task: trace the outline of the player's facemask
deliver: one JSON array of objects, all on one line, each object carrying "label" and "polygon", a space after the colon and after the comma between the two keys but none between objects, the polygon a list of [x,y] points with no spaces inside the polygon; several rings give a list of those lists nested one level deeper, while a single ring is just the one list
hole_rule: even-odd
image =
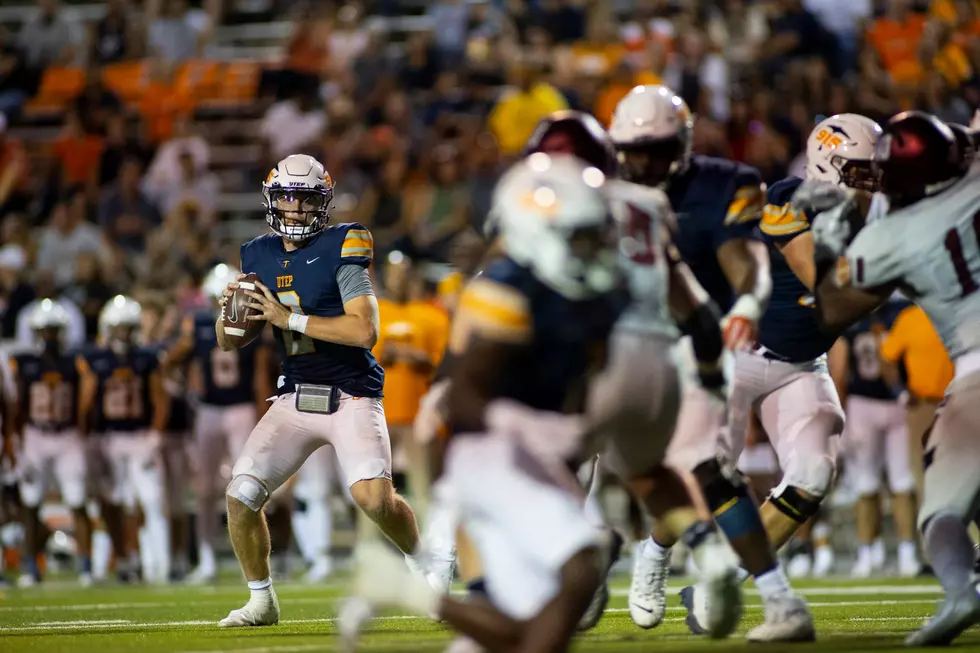
[{"label": "player's facemask", "polygon": [[872,168],[871,160],[847,159],[840,157],[831,157],[831,163],[839,170],[840,178],[840,185],[871,193],[879,191],[880,181],[878,171]]},{"label": "player's facemask", "polygon": [[619,146],[619,156],[621,175],[627,181],[651,187],[666,188],[672,177],[683,172],[687,166],[684,143],[679,135],[670,138],[641,141],[633,144]]},{"label": "player's facemask", "polygon": [[62,342],[63,332],[61,328],[55,327],[49,327],[36,330],[36,337],[45,354],[52,354],[56,355],[62,350]]},{"label": "player's facemask", "polygon": [[325,228],[329,220],[329,206],[333,198],[333,189],[315,189],[275,188],[268,191],[267,220],[271,228],[282,237],[294,241],[303,241],[317,234]]},{"label": "player's facemask", "polygon": [[109,332],[108,345],[111,350],[118,355],[125,355],[133,349],[137,340],[137,335],[138,327],[127,325],[118,325],[111,328]]}]

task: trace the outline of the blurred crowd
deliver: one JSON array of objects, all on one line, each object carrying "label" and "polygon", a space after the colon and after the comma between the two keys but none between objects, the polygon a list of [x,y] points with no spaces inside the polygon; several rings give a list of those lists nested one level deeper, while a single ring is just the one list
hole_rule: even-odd
[{"label": "blurred crowd", "polygon": [[[180,312],[200,305],[199,279],[217,261],[237,262],[237,240],[225,226],[251,220],[253,236],[264,228],[258,187],[273,162],[292,152],[303,151],[323,160],[337,187],[334,221],[360,221],[374,232],[379,267],[392,249],[426,262],[427,293],[453,268],[474,265],[467,246],[480,230],[500,168],[518,153],[539,118],[563,106],[592,112],[606,123],[616,103],[634,84],[663,82],[678,90],[697,114],[695,151],[738,159],[759,168],[769,183],[802,169],[802,145],[811,127],[820,116],[851,110],[881,119],[903,108],[922,107],[950,121],[967,122],[980,97],[980,3],[969,0],[758,0],[549,0],[313,2],[265,2],[268,18],[293,22],[277,62],[225,61],[229,50],[214,43],[217,30],[238,20],[235,1],[111,0],[100,18],[86,22],[62,0],[38,0],[33,16],[13,31],[0,32],[0,226],[1,337],[14,337],[19,312],[36,297],[60,294],[78,305],[91,339],[98,308],[115,292],[166,294]],[[248,197],[245,210],[229,208],[226,197]],[[218,148],[246,146],[217,162]]]}]

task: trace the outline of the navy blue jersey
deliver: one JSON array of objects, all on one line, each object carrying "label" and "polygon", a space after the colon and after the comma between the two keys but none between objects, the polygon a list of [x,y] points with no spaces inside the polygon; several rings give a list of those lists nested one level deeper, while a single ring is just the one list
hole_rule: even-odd
[{"label": "navy blue jersey", "polygon": [[735,299],[732,289],[718,261],[717,250],[731,239],[756,239],[755,231],[762,213],[765,198],[764,187],[759,172],[753,168],[723,159],[694,155],[687,171],[672,181],[666,191],[677,218],[678,230],[673,236],[673,242],[701,285],[725,314],[730,309]]},{"label": "navy blue jersey", "polygon": [[79,375],[73,354],[65,354],[57,357],[31,353],[14,355],[9,362],[15,377],[20,415],[26,425],[48,431],[61,430],[78,425],[78,408],[77,404],[79,381]]},{"label": "navy blue jersey", "polygon": [[81,354],[79,364],[95,375],[97,379],[97,389],[92,428],[97,433],[144,430],[150,427],[153,411],[150,383],[151,376],[159,367],[158,352],[154,349],[140,347],[121,357],[109,349],[97,348],[89,349]]},{"label": "navy blue jersey", "polygon": [[896,389],[888,385],[882,377],[880,348],[885,335],[891,327],[900,312],[911,304],[904,301],[890,301],[871,315],[864,318],[849,328],[844,335],[848,342],[849,360],[848,395],[860,396],[874,399],[891,400],[897,398]]},{"label": "navy blue jersey", "polygon": [[759,343],[783,359],[793,362],[800,362],[812,360],[826,353],[836,341],[836,336],[821,329],[812,294],[796,275],[778,248],[810,229],[810,216],[790,205],[792,196],[802,182],[801,178],[789,177],[774,184],[767,190],[767,200],[759,230],[769,246],[772,283],[772,294],[766,311],[759,325]]},{"label": "navy blue jersey", "polygon": [[512,399],[535,409],[568,413],[569,400],[601,358],[612,327],[628,303],[628,297],[625,290],[586,300],[575,301],[567,299],[537,279],[531,271],[504,257],[496,261],[468,285],[461,299],[456,318],[465,320],[476,329],[508,338],[508,334],[519,333],[522,342],[529,344],[527,355],[508,368],[500,386],[500,398]]},{"label": "navy blue jersey", "polygon": [[[170,404],[167,421],[164,428],[164,432],[181,434],[189,432],[191,425],[190,404],[188,400],[188,394],[186,366],[172,368],[166,373],[163,379],[164,388],[170,399]],[[172,341],[155,346],[158,356],[163,354],[173,345]]]},{"label": "navy blue jersey", "polygon": [[231,351],[223,351],[218,346],[215,328],[216,318],[213,313],[203,311],[194,315],[194,346],[192,356],[200,366],[203,385],[200,403],[216,406],[225,406],[245,404],[255,402],[254,392],[256,359],[256,352],[259,346],[259,338],[245,346]]},{"label": "navy blue jersey", "polygon": [[[280,302],[295,312],[322,317],[338,317],[344,315],[344,305],[336,279],[338,270],[343,265],[370,266],[373,255],[373,241],[368,229],[354,223],[331,225],[300,249],[290,252],[285,251],[280,235],[268,233],[244,244],[241,249],[242,269],[247,273],[256,273],[261,282],[277,295]],[[275,340],[282,360],[285,383],[280,392],[290,392],[297,383],[335,386],[354,397],[381,397],[385,373],[369,349],[315,340],[306,335],[274,328]]]}]

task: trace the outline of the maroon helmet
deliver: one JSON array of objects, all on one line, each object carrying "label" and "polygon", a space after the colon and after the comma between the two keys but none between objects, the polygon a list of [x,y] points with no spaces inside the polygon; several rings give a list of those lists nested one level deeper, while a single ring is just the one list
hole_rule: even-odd
[{"label": "maroon helmet", "polygon": [[888,196],[893,206],[905,206],[944,191],[965,175],[969,165],[968,153],[960,145],[954,131],[945,123],[933,115],[919,111],[907,111],[894,116],[885,126],[874,155],[873,166],[878,172],[882,192]]},{"label": "maroon helmet", "polygon": [[537,152],[571,154],[602,171],[608,177],[615,176],[618,166],[617,152],[613,143],[607,132],[593,116],[587,113],[569,110],[561,110],[553,113],[540,121],[529,139],[525,148],[525,155]]}]

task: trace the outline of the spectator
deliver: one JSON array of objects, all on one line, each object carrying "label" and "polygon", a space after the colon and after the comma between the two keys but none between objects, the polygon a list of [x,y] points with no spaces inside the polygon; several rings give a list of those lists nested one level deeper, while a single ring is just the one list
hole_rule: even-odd
[{"label": "spectator", "polygon": [[337,12],[336,23],[328,38],[329,58],[330,68],[335,71],[347,71],[350,65],[364,50],[368,43],[368,33],[360,23],[361,15],[360,9],[354,4],[346,4]]},{"label": "spectator", "polygon": [[158,146],[175,135],[176,125],[183,120],[189,120],[196,100],[188,88],[178,88],[175,82],[175,70],[173,66],[162,61],[152,61],[150,68],[150,79],[143,90],[140,105],[140,113],[143,117],[147,141]]},{"label": "spectator", "polygon": [[172,137],[160,146],[148,168],[144,182],[146,190],[151,194],[162,192],[166,188],[180,182],[184,174],[181,157],[186,154],[192,157],[196,168],[203,170],[209,167],[211,159],[211,148],[207,140],[195,131],[189,118],[181,117],[175,120]]},{"label": "spectator", "polygon": [[151,55],[159,57],[166,63],[182,62],[199,56],[202,43],[202,35],[196,27],[190,14],[186,0],[163,0],[163,8],[161,15],[150,22],[148,32],[148,50]]},{"label": "spectator", "polygon": [[954,366],[930,320],[922,309],[913,305],[905,309],[899,314],[881,346],[881,355],[884,362],[881,376],[895,388],[901,385],[898,366],[904,364],[908,397],[906,408],[910,455],[919,495],[922,496],[922,485],[923,435],[932,423],[936,409],[943,398],[947,386],[953,378]]},{"label": "spectator", "polygon": [[262,120],[259,131],[269,155],[266,161],[278,161],[291,154],[309,147],[321,134],[326,126],[326,121],[323,109],[317,105],[317,98],[312,92],[304,91],[296,94],[293,98],[278,102],[270,106]]},{"label": "spectator", "polygon": [[101,159],[105,146],[104,140],[85,125],[79,113],[75,110],[70,110],[66,117],[66,123],[62,135],[53,145],[53,153],[60,165],[59,172],[62,188],[73,186],[83,186],[94,193],[98,185]]},{"label": "spectator", "polygon": [[942,120],[960,124],[968,124],[973,114],[973,110],[964,99],[953,94],[941,75],[935,72],[927,75],[921,91],[921,99],[919,105],[925,110],[935,115]]},{"label": "spectator", "polygon": [[434,41],[442,62],[447,64],[457,61],[464,53],[467,39],[470,14],[469,4],[463,0],[438,0],[430,4],[428,14],[434,27]]},{"label": "spectator", "polygon": [[401,156],[392,156],[385,163],[382,169],[379,184],[368,188],[361,200],[359,208],[359,215],[364,216],[361,220],[370,227],[374,240],[376,252],[387,252],[392,243],[405,234],[405,223],[403,217],[403,191],[407,171],[405,158]]},{"label": "spectator", "polygon": [[505,156],[513,156],[520,153],[538,122],[549,114],[557,110],[568,108],[566,100],[558,90],[544,81],[542,71],[518,64],[512,68],[510,79],[512,87],[503,93],[489,116],[489,126]]},{"label": "spectator", "polygon": [[572,59],[571,65],[573,70],[580,74],[599,76],[604,75],[613,69],[624,56],[626,52],[623,43],[619,40],[618,33],[612,18],[602,5],[597,5],[587,23],[587,32],[584,39],[575,43],[570,52]]},{"label": "spectator", "polygon": [[75,45],[78,41],[75,31],[76,26],[69,21],[60,9],[60,0],[38,0],[39,12],[35,17],[25,24],[19,34],[18,45],[25,55],[27,67],[40,79],[40,75],[46,67],[57,65],[64,66],[73,62]]},{"label": "spectator", "polygon": [[448,242],[467,224],[469,201],[465,185],[460,177],[459,153],[451,145],[442,145],[434,151],[427,178],[424,182],[407,187],[404,197],[405,215],[411,246],[405,249],[417,257],[424,254],[444,261]]},{"label": "spectator", "polygon": [[100,226],[110,242],[114,244],[126,254],[137,255],[145,251],[147,237],[151,229],[159,225],[162,221],[158,210],[140,189],[141,162],[134,158],[129,158],[123,163],[118,180],[107,192],[100,204],[98,220]]},{"label": "spectator", "polygon": [[724,0],[722,8],[716,8],[712,11],[707,27],[707,33],[710,40],[720,45],[726,60],[740,72],[753,64],[762,45],[768,35],[768,25],[765,14],[765,8],[759,3],[751,3],[744,0]]},{"label": "spectator", "polygon": [[892,0],[887,6],[886,14],[872,23],[866,34],[867,42],[875,51],[883,67],[891,76],[894,81],[901,83],[912,83],[919,76],[918,51],[924,32],[925,20],[923,16],[912,11],[909,0]]},{"label": "spectator", "polygon": [[61,289],[70,285],[76,273],[79,256],[85,253],[93,253],[101,258],[105,257],[104,247],[101,234],[97,227],[86,221],[86,199],[83,192],[76,190],[67,198],[59,202],[52,212],[49,224],[41,231],[36,262],[37,269],[52,274],[55,287]]},{"label": "spectator", "polygon": [[467,147],[468,159],[467,194],[470,199],[469,215],[471,224],[476,233],[482,234],[484,222],[490,210],[493,190],[501,173],[500,158],[500,153],[496,140],[491,133],[485,131],[476,135],[472,146]]},{"label": "spectator", "polygon": [[75,262],[74,273],[70,284],[65,289],[62,296],[70,300],[79,307],[82,314],[85,326],[86,339],[89,343],[95,340],[98,330],[98,317],[105,303],[116,294],[116,290],[105,282],[98,255],[93,251],[83,250],[78,253]]},{"label": "spectator", "polygon": [[166,217],[183,205],[193,205],[197,208],[201,222],[199,226],[212,226],[216,204],[220,190],[220,184],[216,176],[207,169],[199,167],[192,152],[184,151],[179,154],[180,177],[166,186],[162,187],[154,200]]},{"label": "spectator", "polygon": [[102,70],[91,66],[86,72],[85,86],[80,94],[74,101],[74,110],[96,131],[104,134],[109,116],[122,110],[122,104],[119,98],[111,91],[104,86],[101,76]]},{"label": "spectator", "polygon": [[824,28],[833,34],[841,51],[845,68],[850,70],[856,66],[857,56],[860,38],[860,28],[872,16],[872,2],[868,0],[803,0],[803,5],[807,11],[816,17]]},{"label": "spectator", "polygon": [[816,18],[802,6],[801,0],[777,0],[774,4],[775,14],[770,23],[771,37],[763,43],[760,54],[766,69],[771,73],[781,73],[787,64],[795,60],[828,55],[827,42],[828,34],[822,28]]},{"label": "spectator", "polygon": [[90,37],[89,62],[100,66],[118,62],[132,56],[136,48],[136,39],[129,13],[130,8],[127,0],[107,0],[105,15],[93,25]]},{"label": "spectator", "polygon": [[549,32],[554,43],[561,45],[571,44],[584,38],[586,29],[586,15],[581,3],[575,3],[570,0],[540,0],[537,4],[537,9],[532,16],[534,24],[545,29]]},{"label": "spectator", "polygon": [[418,32],[410,35],[406,41],[404,57],[399,74],[405,89],[409,92],[422,91],[431,89],[435,83],[440,66],[433,52],[430,41],[431,35],[427,32]]},{"label": "spectator", "polygon": [[30,202],[29,171],[29,164],[27,156],[20,141],[10,136],[7,132],[7,120],[4,114],[0,112],[0,216],[12,212],[25,210]]},{"label": "spectator", "polygon": [[382,78],[390,77],[392,63],[387,51],[388,39],[387,33],[379,29],[374,29],[367,32],[368,41],[365,48],[353,61],[352,70],[356,83],[355,97],[360,101],[370,97],[372,93],[382,82]]},{"label": "spectator", "polygon": [[24,274],[27,264],[27,255],[22,247],[12,244],[8,244],[0,247],[0,339],[13,339],[16,334],[17,318],[23,310],[35,297],[34,289],[24,281]]},{"label": "spectator", "polygon": [[23,105],[36,90],[39,78],[28,69],[25,56],[13,41],[5,29],[0,25],[0,115],[16,116]]}]

